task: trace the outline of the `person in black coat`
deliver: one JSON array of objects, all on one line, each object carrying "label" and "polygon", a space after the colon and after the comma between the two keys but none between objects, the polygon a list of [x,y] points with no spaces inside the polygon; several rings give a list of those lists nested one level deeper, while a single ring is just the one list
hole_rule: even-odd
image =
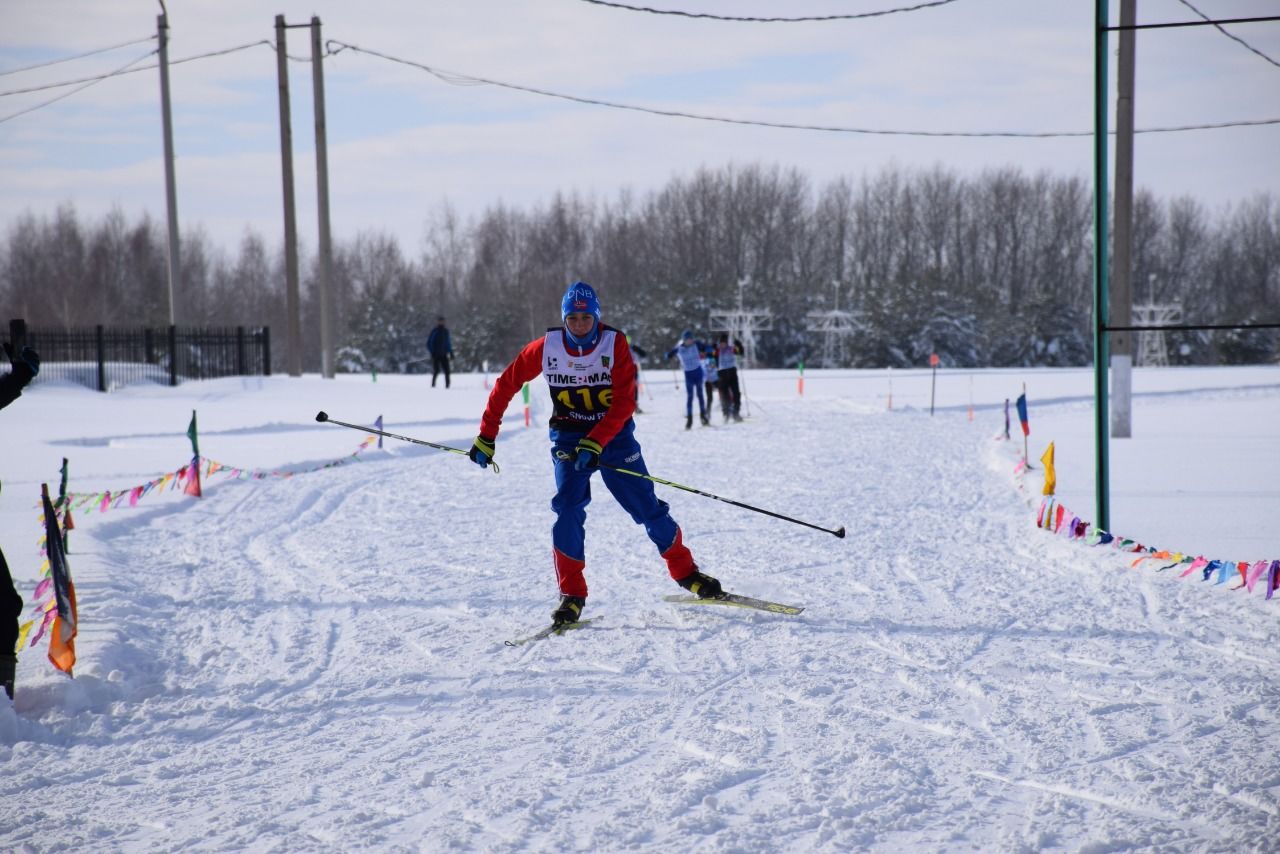
[{"label": "person in black coat", "polygon": [[[2,550],[0,550],[0,684],[9,698],[13,699],[16,667],[16,648],[23,602],[15,587]],[[36,352],[29,347],[24,347],[16,357],[10,345],[5,342],[4,349],[12,364],[12,370],[0,379],[0,409],[7,406],[19,397],[24,387],[38,374],[40,361]]]},{"label": "person in black coat", "polygon": [[438,317],[436,326],[429,335],[427,341],[427,348],[432,360],[432,387],[435,387],[437,378],[442,370],[445,376],[445,387],[450,388],[450,367],[449,362],[452,355],[452,349],[450,331],[445,327],[445,317]]}]

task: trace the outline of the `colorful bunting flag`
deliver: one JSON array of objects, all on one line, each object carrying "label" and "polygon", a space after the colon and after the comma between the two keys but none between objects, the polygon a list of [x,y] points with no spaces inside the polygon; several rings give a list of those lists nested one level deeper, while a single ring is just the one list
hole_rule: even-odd
[{"label": "colorful bunting flag", "polygon": [[186,495],[198,498],[202,497],[199,467],[199,456],[193,458],[189,466],[185,469],[187,476],[187,483],[184,491]]},{"label": "colorful bunting flag", "polygon": [[55,608],[48,613],[53,614],[48,657],[55,667],[71,676],[76,659],[74,642],[77,632],[78,615],[74,585],[62,546],[62,539],[57,516],[50,499],[47,484],[42,484],[42,499],[45,517],[46,533],[46,546],[52,576]]}]

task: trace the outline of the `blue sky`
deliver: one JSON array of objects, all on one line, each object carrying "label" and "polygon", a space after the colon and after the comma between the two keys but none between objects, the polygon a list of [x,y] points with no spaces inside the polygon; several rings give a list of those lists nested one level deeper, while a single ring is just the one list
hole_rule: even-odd
[{"label": "blue sky", "polygon": [[[467,75],[626,104],[762,121],[909,130],[1088,131],[1092,120],[1092,3],[1015,0],[957,0],[945,6],[866,20],[795,24],[751,24],[695,20],[605,8],[576,0],[352,3],[333,0],[281,0],[268,8],[250,0],[201,0],[170,3],[171,60],[274,38],[274,14],[300,24],[319,14],[326,38]],[[1007,166],[1091,178],[1091,139],[969,139],[858,135],[726,125],[590,106],[489,86],[451,85],[415,68],[348,50],[325,60],[332,217],[339,238],[369,229],[394,233],[410,254],[418,252],[425,223],[446,202],[466,217],[500,202],[523,207],[545,202],[558,190],[611,199],[623,188],[642,193],[705,165],[764,163],[798,168],[819,186],[842,175],[856,180],[890,165],[913,169],[943,165],[965,175]],[[61,101],[5,121],[6,117],[71,90],[65,88],[0,97],[0,227],[27,210],[44,216],[66,201],[91,218],[118,206],[127,215],[165,217],[158,72],[146,70],[103,81]],[[204,229],[216,243],[233,249],[247,225],[276,243],[283,232],[275,52],[262,45],[172,67],[179,224]],[[1210,27],[1142,32],[1138,37],[1137,127],[1280,118],[1280,69]],[[1280,194],[1280,125],[1138,136],[1136,182],[1162,196],[1192,195],[1213,209],[1264,190]],[[0,73],[153,35],[160,8],[154,0],[6,0],[0,8]],[[309,63],[290,62],[299,232],[310,243],[315,235],[312,100]],[[908,4],[895,0],[798,0],[789,3],[667,0],[643,5],[734,15],[844,15]],[[151,42],[37,69],[0,75],[0,92],[103,74],[147,53]],[[1198,9],[1220,18],[1275,14],[1266,0],[1194,0]],[[1232,26],[1232,32],[1280,62],[1280,23]],[[1141,0],[1141,21],[1191,20],[1195,14],[1179,0]],[[290,55],[309,56],[308,33],[290,30]]]}]

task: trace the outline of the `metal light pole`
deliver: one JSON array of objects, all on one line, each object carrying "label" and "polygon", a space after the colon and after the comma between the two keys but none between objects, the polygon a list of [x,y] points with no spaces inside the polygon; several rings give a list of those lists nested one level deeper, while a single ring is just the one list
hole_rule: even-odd
[{"label": "metal light pole", "polygon": [[1107,263],[1108,191],[1107,149],[1108,135],[1107,99],[1109,10],[1107,0],[1095,0],[1095,63],[1094,120],[1094,268],[1093,272],[1095,424],[1095,490],[1097,526],[1109,531],[1109,457],[1107,377],[1109,361],[1108,333],[1106,328],[1109,324]]}]

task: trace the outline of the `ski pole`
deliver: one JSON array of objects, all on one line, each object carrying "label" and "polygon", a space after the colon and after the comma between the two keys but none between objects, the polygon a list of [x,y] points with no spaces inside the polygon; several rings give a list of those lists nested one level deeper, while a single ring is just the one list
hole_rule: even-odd
[{"label": "ski pole", "polygon": [[[846,533],[844,525],[834,530],[741,502],[651,475],[599,462],[599,467],[675,488],[793,523],[829,533],[839,538],[845,538]],[[558,450],[554,453],[558,459],[567,461],[574,458],[570,451]]]},{"label": "ski pole", "polygon": [[[316,422],[330,423],[369,433],[425,446],[465,456],[469,456],[468,452],[460,449],[410,437],[400,435],[372,428],[349,423],[330,418],[323,410],[316,414]],[[489,465],[493,470],[495,474],[499,473],[498,465],[490,459]]]}]

